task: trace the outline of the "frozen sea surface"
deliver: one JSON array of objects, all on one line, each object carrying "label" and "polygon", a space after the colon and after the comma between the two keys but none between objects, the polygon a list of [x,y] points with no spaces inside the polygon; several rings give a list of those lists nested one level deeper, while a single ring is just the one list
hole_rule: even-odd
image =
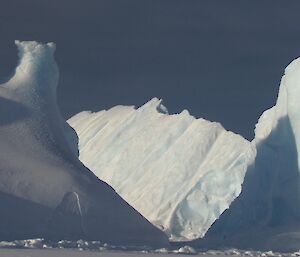
[{"label": "frozen sea surface", "polygon": [[[135,252],[131,252],[103,251],[81,251],[73,249],[0,249],[0,255],[4,257],[66,257],[92,257],[96,256],[111,257],[125,257],[129,256],[138,257],[142,256],[147,257],[161,257],[165,256],[168,257],[184,255],[186,254],[166,253],[155,253]],[[205,257],[212,256],[226,257],[231,256],[300,256],[300,254],[296,253],[290,254],[281,254],[270,252],[260,253],[256,252],[241,252],[232,250],[227,252],[216,251],[206,252],[196,254],[196,256],[201,256]]]},{"label": "frozen sea surface", "polygon": [[167,257],[187,255],[202,256],[254,256],[272,256],[276,257],[287,256],[300,256],[300,252],[288,253],[278,253],[270,251],[266,252],[256,251],[245,251],[236,249],[220,250],[211,250],[195,249],[189,246],[185,246],[178,248],[169,249],[163,248],[154,250],[146,249],[137,249],[122,247],[117,247],[110,245],[104,244],[98,241],[86,241],[82,240],[74,241],[68,241],[64,240],[56,242],[51,242],[41,239],[32,239],[28,240],[18,240],[9,242],[5,241],[0,242],[0,256],[3,257],[56,257],[56,256],[63,257],[84,257],[102,256],[113,257],[123,257],[130,256],[137,257],[141,256],[150,257],[158,257],[165,256]]}]

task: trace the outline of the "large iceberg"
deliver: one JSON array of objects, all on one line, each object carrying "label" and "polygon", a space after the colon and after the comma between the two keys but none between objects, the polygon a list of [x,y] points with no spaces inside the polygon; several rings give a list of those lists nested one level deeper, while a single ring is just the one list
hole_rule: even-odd
[{"label": "large iceberg", "polygon": [[137,110],[132,106],[117,106],[110,109],[94,113],[86,111],[78,114],[67,121],[77,132],[79,139],[79,159],[100,178],[115,188],[121,196],[156,226],[166,232],[172,241],[183,241],[190,240],[204,236],[212,224],[240,193],[246,170],[253,161],[256,151],[250,142],[238,135],[225,130],[219,123],[194,118],[185,110],[178,114],[169,115],[167,109],[158,98],[154,98]]},{"label": "large iceberg", "polygon": [[58,80],[58,70],[53,57],[55,45],[51,43],[45,44],[40,44],[36,42],[22,42],[16,41],[20,59],[14,75],[5,83],[0,86],[0,200],[1,204],[0,219],[0,240],[7,240],[40,237],[56,239],[79,239],[98,240],[112,244],[131,245],[144,245],[163,246],[167,245],[167,237],[121,198],[109,185],[99,179],[77,159],[77,135],[61,117],[56,102],[56,88]]}]

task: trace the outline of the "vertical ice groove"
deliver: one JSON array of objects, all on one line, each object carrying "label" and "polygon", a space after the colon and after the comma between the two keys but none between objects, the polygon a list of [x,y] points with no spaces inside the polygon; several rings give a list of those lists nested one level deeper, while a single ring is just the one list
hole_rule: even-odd
[{"label": "vertical ice groove", "polygon": [[[179,193],[180,192],[180,194],[176,201],[172,211],[171,210],[172,216],[176,213],[176,210],[179,204],[185,199],[188,194],[188,193],[198,182],[200,178],[206,174],[202,172],[200,173],[195,172],[189,180],[193,184],[188,188],[183,188],[183,192],[181,192],[181,188],[178,189]],[[200,170],[208,159],[209,158],[207,158],[213,149],[217,144],[216,144],[220,135],[219,132],[217,132],[215,138],[214,138],[212,143],[210,144],[209,145],[201,159],[199,159],[199,162],[195,168],[196,170]]]},{"label": "vertical ice groove", "polygon": [[[182,130],[178,130],[179,132],[176,136],[176,138],[170,143],[165,146],[163,145],[160,146],[165,150],[161,152],[160,156],[155,159],[155,160],[151,162],[151,166],[148,166],[148,169],[143,169],[143,165],[147,160],[152,152],[148,155],[141,159],[142,163],[136,168],[136,170],[140,170],[144,172],[142,175],[137,178],[133,178],[136,183],[137,183],[146,175],[148,175],[145,173],[151,173],[151,170],[156,168],[156,166],[164,157],[165,156],[169,154],[172,154],[173,149],[176,148],[177,142],[181,140],[181,139],[187,132],[190,127],[193,123],[193,120],[190,120],[187,125],[182,128]],[[120,186],[118,190],[119,191],[120,190],[121,191],[123,187],[124,187],[128,186],[125,180]],[[142,200],[144,194],[140,194],[138,199],[134,200],[133,203],[138,200]],[[133,176],[136,174],[130,173],[129,176]],[[135,189],[133,189],[134,193]]]}]

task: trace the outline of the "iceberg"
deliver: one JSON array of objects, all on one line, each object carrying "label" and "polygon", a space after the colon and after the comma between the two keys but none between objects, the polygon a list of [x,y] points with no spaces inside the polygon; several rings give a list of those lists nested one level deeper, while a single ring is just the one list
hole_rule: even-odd
[{"label": "iceberg", "polygon": [[1,204],[0,221],[0,240],[10,240],[36,238],[61,239],[79,239],[96,240],[116,245],[129,245],[134,246],[147,245],[155,247],[164,247],[168,245],[167,237],[120,197],[111,186],[99,179],[77,159],[77,136],[73,129],[62,119],[56,101],[56,89],[58,81],[58,70],[53,55],[56,47],[53,43],[43,44],[35,42],[25,42],[15,41],[19,51],[19,63],[13,76],[0,87],[0,200]]},{"label": "iceberg", "polygon": [[264,112],[259,119],[255,129],[255,137],[252,142],[258,151],[254,163],[250,165],[246,174],[241,195],[235,200],[231,206],[215,223],[207,233],[205,240],[196,241],[195,244],[215,247],[216,245],[221,246],[258,249],[270,249],[280,251],[293,251],[299,249],[300,237],[300,182],[299,178],[300,130],[300,57],[287,66],[281,81],[276,105]]},{"label": "iceberg", "polygon": [[129,203],[150,221],[167,234],[172,241],[189,241],[204,236],[206,232],[223,211],[229,207],[231,203],[240,193],[246,170],[253,161],[256,153],[255,147],[248,141],[242,137],[226,130],[218,123],[195,118],[185,110],[178,114],[169,115],[167,109],[158,98],[154,98],[139,108],[131,106],[117,106],[110,109],[94,113],[87,111],[81,112],[67,121],[75,130],[79,139],[79,159],[101,179],[109,184]]}]

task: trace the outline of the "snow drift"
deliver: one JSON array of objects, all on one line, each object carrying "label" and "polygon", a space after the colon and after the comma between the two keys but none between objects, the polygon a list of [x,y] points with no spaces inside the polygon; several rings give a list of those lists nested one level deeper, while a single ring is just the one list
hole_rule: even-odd
[{"label": "snow drift", "polygon": [[[34,42],[22,42],[16,41],[20,56],[19,64],[10,80],[0,86],[0,200],[1,204],[0,221],[0,240],[7,240],[39,237],[59,239],[78,239],[82,238],[115,244],[164,246],[168,243],[165,235],[156,228],[123,200],[110,186],[100,180],[81,163],[77,157],[76,134],[61,117],[56,102],[56,88],[58,80],[58,70],[53,57],[55,47],[53,43],[41,44]],[[72,138],[66,139],[66,135]]]},{"label": "snow drift", "polygon": [[133,106],[117,106],[106,111],[101,111],[97,113],[85,112],[80,113],[71,118],[68,122],[76,131],[79,137],[80,160],[99,177],[114,187],[119,194],[150,221],[168,234],[169,238],[174,241],[189,240],[202,237],[211,225],[240,193],[244,175],[249,164],[253,161],[255,150],[248,141],[240,136],[225,130],[219,123],[211,122],[201,119],[196,119],[185,110],[179,114],[170,115],[159,99],[155,98],[136,110]]}]

